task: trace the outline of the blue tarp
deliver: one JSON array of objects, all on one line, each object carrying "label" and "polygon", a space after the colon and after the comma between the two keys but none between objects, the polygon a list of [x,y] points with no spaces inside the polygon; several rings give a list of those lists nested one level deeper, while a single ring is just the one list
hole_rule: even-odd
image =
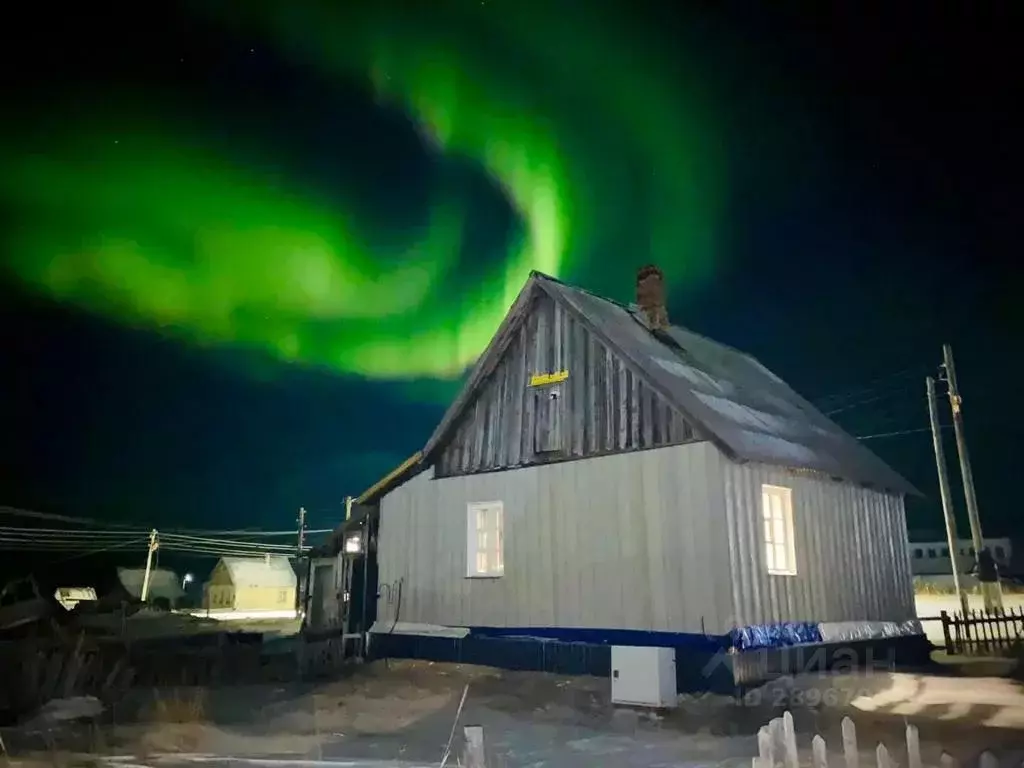
[{"label": "blue tarp", "polygon": [[821,643],[822,637],[818,623],[805,622],[787,622],[778,624],[760,625],[752,625],[732,630],[730,636],[733,647],[740,651],[752,650],[762,648],[774,648],[798,645]]}]

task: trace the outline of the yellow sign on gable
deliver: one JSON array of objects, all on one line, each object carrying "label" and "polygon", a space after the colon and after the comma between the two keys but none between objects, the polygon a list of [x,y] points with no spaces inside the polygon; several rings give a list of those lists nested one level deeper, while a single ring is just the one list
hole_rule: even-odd
[{"label": "yellow sign on gable", "polygon": [[530,386],[535,387],[548,385],[563,382],[570,376],[568,370],[562,370],[556,372],[532,375],[529,382]]}]

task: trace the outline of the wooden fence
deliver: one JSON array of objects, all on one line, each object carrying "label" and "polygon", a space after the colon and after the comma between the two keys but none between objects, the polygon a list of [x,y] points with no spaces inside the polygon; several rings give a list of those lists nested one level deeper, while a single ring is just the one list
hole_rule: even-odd
[{"label": "wooden fence", "polygon": [[990,614],[980,611],[970,611],[967,615],[949,613],[943,610],[940,615],[947,653],[961,655],[1008,655],[1019,652],[1024,641],[1024,607],[1017,608]]},{"label": "wooden fence", "polygon": [[138,641],[129,646],[115,639],[90,637],[82,633],[75,637],[0,642],[0,719],[21,717],[55,698],[92,695],[105,702],[116,701],[131,686],[145,687],[275,683],[338,676],[352,660],[345,652],[344,639],[341,635],[310,641],[300,635],[279,652],[270,652],[264,648],[261,635],[253,633],[219,633]]},{"label": "wooden fence", "polygon": [[[753,768],[799,768],[802,762],[797,749],[793,718],[787,711],[783,717],[773,719],[768,725],[761,728],[758,734],[759,755],[753,759]],[[860,768],[860,755],[854,722],[848,716],[842,720],[843,768]],[[906,731],[907,768],[923,768],[918,730],[913,724],[907,724]],[[814,768],[828,768],[828,752],[826,743],[820,735],[815,735],[812,741],[810,765]],[[875,750],[877,768],[897,768],[897,763],[884,744],[879,743]],[[1000,762],[992,752],[986,750],[978,757],[977,768],[998,768]],[[959,768],[959,762],[947,753],[943,752],[940,758],[940,768]]]}]

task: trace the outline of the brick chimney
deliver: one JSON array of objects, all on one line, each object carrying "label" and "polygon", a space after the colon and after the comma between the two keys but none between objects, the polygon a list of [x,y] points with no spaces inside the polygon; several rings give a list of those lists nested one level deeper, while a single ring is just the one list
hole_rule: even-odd
[{"label": "brick chimney", "polygon": [[649,328],[656,330],[665,329],[670,325],[665,301],[664,280],[662,271],[656,265],[647,265],[638,270],[636,288],[636,302]]}]

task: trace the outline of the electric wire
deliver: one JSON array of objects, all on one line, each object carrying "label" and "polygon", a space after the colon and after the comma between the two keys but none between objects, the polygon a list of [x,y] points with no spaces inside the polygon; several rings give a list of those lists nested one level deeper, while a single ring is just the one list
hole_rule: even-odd
[{"label": "electric wire", "polygon": [[[65,552],[89,553],[95,551],[136,548],[143,551],[149,546],[149,536],[140,536],[140,532],[66,531],[50,529],[17,528],[6,526],[0,529],[0,551]],[[239,540],[208,537],[190,537],[173,534],[157,533],[158,548],[173,551],[220,556],[264,557],[268,555],[277,556],[292,556],[309,551],[310,547],[299,548],[291,545],[248,540]]]},{"label": "electric wire", "polygon": [[816,398],[812,402],[820,409],[835,408],[853,399],[872,394],[880,389],[880,385],[915,374],[926,375],[930,369],[923,365],[917,365],[870,380],[865,384],[844,392],[835,393]]},{"label": "electric wire", "polygon": [[907,394],[911,391],[909,385],[905,385],[901,387],[882,392],[873,396],[850,402],[830,410],[825,411],[824,415],[828,417],[870,404],[883,401],[899,395]]},{"label": "electric wire", "polygon": [[[218,536],[223,535],[238,536],[242,537],[249,536],[296,536],[297,529],[274,531],[264,531],[253,529],[218,530],[193,529],[166,529],[167,534],[198,535]],[[308,535],[313,535],[331,533],[335,529],[307,529],[303,532]]]},{"label": "electric wire", "polygon": [[268,543],[239,540],[208,537],[189,536],[167,533],[158,533],[161,540],[169,541],[190,542],[201,544],[233,545],[243,547],[247,547],[256,546],[265,549],[275,549],[294,550],[294,545],[276,543],[272,544]]},{"label": "electric wire", "polygon": [[[113,551],[128,549],[130,544],[134,544],[134,542],[126,544],[117,544],[105,547],[84,551],[80,551],[68,557],[59,559],[52,562],[57,563],[62,563],[81,558]],[[143,539],[139,544],[140,550],[144,551],[148,546],[148,539]]]},{"label": "electric wire", "polygon": [[0,536],[7,535],[28,535],[42,540],[49,539],[74,540],[91,539],[125,539],[148,535],[149,531],[122,532],[92,531],[80,530],[62,531],[55,529],[39,529],[31,527],[2,526],[0,530]]},{"label": "electric wire", "polygon": [[70,539],[50,538],[43,538],[20,534],[5,534],[0,537],[0,544],[17,545],[28,548],[47,547],[71,547],[86,548],[94,546],[106,546],[125,543],[141,539],[105,538],[74,538]]},{"label": "electric wire", "polygon": [[[149,533],[152,527],[105,522],[91,518],[70,516],[32,511],[0,504],[0,515],[33,519],[72,523],[84,527],[77,529],[32,529],[65,532],[80,531],[84,532],[137,533]],[[296,536],[297,529],[287,530],[264,531],[257,529],[240,529],[216,530],[181,528],[169,528],[164,530],[166,535],[203,536],[214,536],[229,535],[239,537]],[[307,529],[304,534],[315,535],[331,533],[334,529]],[[91,529],[84,526],[92,526]]]},{"label": "electric wire", "polygon": [[80,525],[91,525],[113,530],[137,531],[141,532],[147,529],[136,526],[100,521],[92,518],[78,517],[32,511],[4,505],[0,505],[0,515],[6,515],[14,517],[21,517],[30,519],[49,520],[55,522],[65,522]]},{"label": "electric wire", "polygon": [[[923,427],[904,430],[860,436],[855,437],[858,440],[866,440],[893,437],[932,431],[930,427]],[[940,425],[940,430],[952,429],[953,425]]]},{"label": "electric wire", "polygon": [[310,548],[303,548],[301,551],[294,547],[290,552],[263,551],[254,549],[237,550],[225,547],[190,545],[185,545],[178,543],[160,544],[160,549],[172,552],[218,556],[248,557],[255,559],[265,558],[267,556],[288,558],[309,552]]}]

